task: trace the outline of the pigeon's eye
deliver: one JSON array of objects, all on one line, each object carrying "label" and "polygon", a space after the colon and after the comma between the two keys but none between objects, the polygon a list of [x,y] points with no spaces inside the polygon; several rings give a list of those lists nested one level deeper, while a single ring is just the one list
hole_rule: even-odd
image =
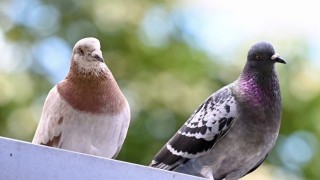
[{"label": "pigeon's eye", "polygon": [[256,55],[256,59],[259,60],[261,59],[261,56],[260,55]]},{"label": "pigeon's eye", "polygon": [[84,51],[81,47],[79,50],[79,53],[82,57],[84,55]]}]

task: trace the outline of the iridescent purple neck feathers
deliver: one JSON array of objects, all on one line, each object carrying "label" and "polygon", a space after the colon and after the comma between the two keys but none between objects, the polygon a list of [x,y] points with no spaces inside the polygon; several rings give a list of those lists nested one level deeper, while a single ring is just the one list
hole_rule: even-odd
[{"label": "iridescent purple neck feathers", "polygon": [[270,105],[274,103],[276,101],[280,101],[280,93],[278,79],[274,67],[273,67],[270,72],[271,73],[266,73],[256,72],[253,70],[249,70],[245,68],[243,72],[240,76],[238,80],[238,87],[237,89],[239,90],[240,94],[245,101],[253,105],[254,106],[261,106]]}]

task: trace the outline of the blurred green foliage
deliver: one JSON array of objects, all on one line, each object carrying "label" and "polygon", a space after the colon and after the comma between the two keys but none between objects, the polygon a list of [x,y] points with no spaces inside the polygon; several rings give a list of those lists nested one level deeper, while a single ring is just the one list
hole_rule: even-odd
[{"label": "blurred green foliage", "polygon": [[[71,50],[76,41],[84,37],[93,36],[100,39],[106,63],[112,71],[120,86],[128,98],[132,109],[132,120],[126,141],[118,157],[119,160],[148,165],[156,153],[184,122],[189,116],[212,92],[236,79],[245,63],[246,52],[250,46],[249,40],[242,45],[232,58],[237,57],[232,61],[223,62],[218,56],[209,55],[203,50],[192,46],[192,37],[189,37],[191,42],[187,43],[184,39],[188,37],[176,19],[173,24],[168,34],[157,45],[151,42],[148,34],[143,31],[142,24],[148,11],[155,7],[161,7],[168,17],[174,9],[174,3],[167,1],[130,1],[126,0],[112,1],[94,0],[96,1],[33,0],[29,2],[4,0],[0,4],[0,27],[1,53],[11,48],[11,53],[1,57],[0,78],[0,135],[21,140],[31,141],[38,122],[45,97],[55,82],[43,64],[54,64],[55,62],[44,62],[36,58],[38,52],[34,45],[38,42],[51,37],[56,37],[65,41]],[[307,45],[303,40],[291,38],[277,41],[276,47],[281,55],[287,60],[288,64],[284,66],[278,67],[283,100],[283,114],[281,132],[278,143],[266,162],[276,167],[275,173],[288,172],[303,179],[320,179],[319,169],[320,165],[319,145],[320,131],[320,92],[319,72],[316,67],[304,59],[309,50]],[[19,9],[11,9],[18,3],[22,6],[29,3],[28,8],[23,10]],[[68,67],[70,62],[66,57],[63,67]],[[31,18],[25,21],[24,16]],[[12,13],[19,13],[15,17]],[[39,19],[39,15],[44,17]]]}]

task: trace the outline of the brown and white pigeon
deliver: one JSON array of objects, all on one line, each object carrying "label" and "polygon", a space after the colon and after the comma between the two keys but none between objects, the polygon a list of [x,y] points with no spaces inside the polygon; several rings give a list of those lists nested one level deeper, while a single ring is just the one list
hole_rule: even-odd
[{"label": "brown and white pigeon", "polygon": [[111,72],[104,62],[100,46],[99,40],[95,38],[85,38],[78,41],[74,46],[71,61],[71,66],[67,77],[51,89],[45,101],[40,121],[34,136],[32,143],[55,147],[108,158],[115,158],[120,150],[126,136],[130,120],[130,107],[125,97],[121,91]]},{"label": "brown and white pigeon", "polygon": [[279,132],[281,115],[281,95],[277,75],[274,67],[275,63],[285,63],[275,51],[270,43],[261,42],[252,46],[248,54],[246,64],[240,77],[234,82],[222,88],[213,94],[198,108],[178,131],[158,153],[152,162],[150,166],[158,168],[219,180],[236,180],[255,170],[265,159],[275,144]]}]

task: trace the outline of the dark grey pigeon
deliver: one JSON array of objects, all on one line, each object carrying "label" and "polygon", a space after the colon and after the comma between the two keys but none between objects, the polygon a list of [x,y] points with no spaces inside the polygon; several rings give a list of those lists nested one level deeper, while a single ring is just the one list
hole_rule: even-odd
[{"label": "dark grey pigeon", "polygon": [[281,109],[281,97],[278,80],[274,65],[276,62],[285,64],[286,63],[274,50],[273,46],[266,42],[260,42],[252,46],[248,53],[246,64],[239,78],[234,82],[220,89],[214,93],[198,108],[178,131],[158,153],[155,157],[150,166],[167,170],[179,172],[217,180],[221,179],[232,180],[238,179],[253,171],[260,166],[274,146],[280,129]]}]

